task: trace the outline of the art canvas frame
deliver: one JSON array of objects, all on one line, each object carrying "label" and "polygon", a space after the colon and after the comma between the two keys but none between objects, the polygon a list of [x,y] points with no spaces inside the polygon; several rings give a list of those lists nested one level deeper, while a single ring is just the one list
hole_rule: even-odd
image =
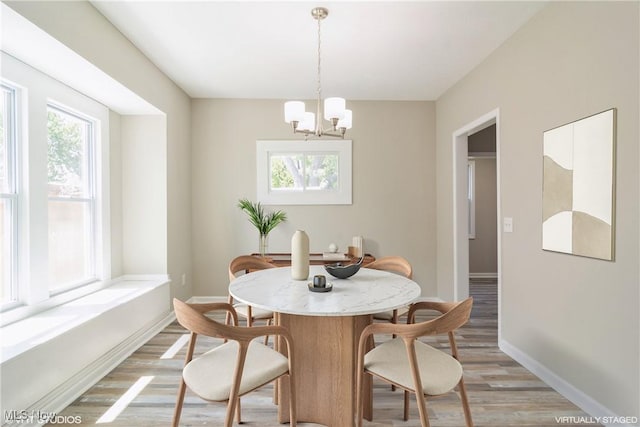
[{"label": "art canvas frame", "polygon": [[545,250],[606,260],[614,261],[615,211],[615,157],[616,135],[616,109],[613,108],[573,122],[545,131],[543,137],[543,203],[542,248]]}]

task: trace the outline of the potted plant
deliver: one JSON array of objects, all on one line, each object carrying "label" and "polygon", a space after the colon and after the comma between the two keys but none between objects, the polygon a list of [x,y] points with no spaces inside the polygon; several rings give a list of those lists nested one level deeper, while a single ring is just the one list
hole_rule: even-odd
[{"label": "potted plant", "polygon": [[267,238],[270,231],[274,229],[279,223],[286,221],[286,213],[279,210],[275,212],[266,213],[259,202],[255,203],[252,202],[247,199],[241,199],[238,204],[238,207],[247,214],[251,223],[257,228],[260,237],[259,244],[259,252],[262,257],[264,257],[267,251],[268,242]]}]

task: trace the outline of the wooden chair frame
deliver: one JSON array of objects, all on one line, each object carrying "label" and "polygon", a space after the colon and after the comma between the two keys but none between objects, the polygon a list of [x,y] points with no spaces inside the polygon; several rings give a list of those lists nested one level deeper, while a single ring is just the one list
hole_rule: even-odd
[{"label": "wooden chair frame", "polygon": [[[228,270],[229,277],[229,281],[233,281],[236,277],[236,273],[243,271],[246,273],[257,270],[276,268],[276,266],[260,258],[249,255],[243,255],[235,258],[230,262]],[[254,319],[251,306],[247,304],[247,317],[246,315],[247,326],[253,326]],[[228,303],[232,305],[234,304],[233,298],[230,294],[228,297]],[[230,318],[228,314],[224,323],[229,324]],[[267,325],[271,324],[273,319],[267,320]],[[265,345],[268,341],[268,335],[265,339]],[[239,315],[243,317],[240,313]]]},{"label": "wooden chair frame", "polygon": [[[376,334],[394,334],[404,341],[413,378],[413,388],[407,388],[399,384],[395,384],[384,378],[380,378],[404,390],[404,421],[408,420],[409,402],[408,396],[410,392],[415,393],[422,426],[429,427],[429,423],[425,396],[421,391],[423,390],[422,379],[419,374],[418,362],[415,349],[415,343],[418,337],[448,333],[452,356],[458,361],[458,352],[455,340],[454,331],[469,321],[473,301],[472,297],[458,303],[425,301],[416,303],[411,306],[408,315],[407,324],[375,323],[366,327],[361,334],[359,343],[358,360],[357,383],[358,427],[363,427],[363,411],[364,399],[362,390],[365,374],[376,375],[364,370],[364,357],[368,349],[369,340]],[[457,386],[459,390],[467,427],[473,427],[473,424],[463,377],[462,376]],[[416,311],[425,309],[435,310],[441,313],[437,318],[419,323],[414,323]]]},{"label": "wooden chair frame", "polygon": [[[388,256],[379,258],[363,267],[387,271],[399,274],[412,280],[412,275],[413,273],[411,264],[404,258],[400,256]],[[399,319],[398,311],[396,308],[393,312],[391,323],[397,324]]]},{"label": "wooden chair frame", "polygon": [[[197,336],[201,335],[229,340],[237,341],[239,345],[236,365],[229,396],[224,426],[231,427],[233,422],[233,415],[235,411],[240,424],[240,399],[239,390],[243,371],[249,345],[252,340],[259,337],[271,335],[283,337],[289,355],[293,355],[293,340],[288,330],[281,326],[270,326],[244,327],[235,326],[238,322],[238,317],[233,306],[227,303],[213,303],[189,304],[174,298],[173,303],[178,322],[189,331],[191,335],[185,358],[185,367],[193,358]],[[288,371],[278,377],[287,376],[289,389],[291,427],[296,427],[296,400],[293,364],[292,357],[288,356]],[[187,386],[182,375],[173,418],[173,427],[178,427]],[[228,312],[233,320],[233,326],[220,323],[205,316],[204,313],[215,310],[224,310]],[[254,390],[249,390],[246,394]]]}]

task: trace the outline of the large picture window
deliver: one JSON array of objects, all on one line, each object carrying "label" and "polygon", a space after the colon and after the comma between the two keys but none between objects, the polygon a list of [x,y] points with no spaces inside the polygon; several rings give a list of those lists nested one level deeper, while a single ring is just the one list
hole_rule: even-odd
[{"label": "large picture window", "polygon": [[265,204],[351,204],[352,199],[351,180],[351,141],[339,140],[341,141],[257,141],[257,191],[258,201]]},{"label": "large picture window", "polygon": [[88,294],[109,285],[111,276],[109,147],[109,108],[2,52],[2,96],[0,104],[0,299],[0,326],[9,324]]},{"label": "large picture window", "polygon": [[47,113],[48,151],[47,169],[48,175],[48,242],[49,264],[49,289],[52,293],[90,281],[95,278],[95,240],[94,236],[95,212],[95,184],[94,128],[93,121],[58,106],[49,105]]}]

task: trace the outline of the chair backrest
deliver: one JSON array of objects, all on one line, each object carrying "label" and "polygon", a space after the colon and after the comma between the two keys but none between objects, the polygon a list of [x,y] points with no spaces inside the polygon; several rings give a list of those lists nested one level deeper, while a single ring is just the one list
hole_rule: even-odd
[{"label": "chair backrest", "polygon": [[249,271],[254,270],[259,270],[271,268],[275,268],[276,266],[260,258],[254,256],[248,255],[243,255],[235,258],[230,262],[228,271],[229,273],[229,280],[231,281],[237,277],[237,273]]},{"label": "chair backrest", "polygon": [[404,258],[400,256],[387,256],[378,259],[364,266],[366,268],[370,268],[374,269],[387,271],[399,274],[404,276],[412,280],[412,267],[410,263]]},{"label": "chair backrest", "polygon": [[[470,317],[474,298],[470,297],[458,303],[447,303],[447,310],[437,318],[418,323],[413,323],[405,325],[397,325],[399,326],[395,333],[399,336],[413,339],[421,336],[442,334],[447,333],[451,334],[457,329],[467,323]],[[412,318],[416,308],[420,308],[421,304],[425,308],[430,308],[426,302],[424,303],[416,303],[415,307],[411,307],[409,318]]]},{"label": "chair backrest", "polygon": [[200,335],[235,340],[239,339],[238,333],[235,332],[236,327],[223,324],[207,317],[203,313],[215,310],[223,310],[229,312],[234,319],[234,324],[237,324],[237,315],[232,305],[225,303],[189,304],[175,298],[173,302],[175,314],[179,324],[191,332]]}]

